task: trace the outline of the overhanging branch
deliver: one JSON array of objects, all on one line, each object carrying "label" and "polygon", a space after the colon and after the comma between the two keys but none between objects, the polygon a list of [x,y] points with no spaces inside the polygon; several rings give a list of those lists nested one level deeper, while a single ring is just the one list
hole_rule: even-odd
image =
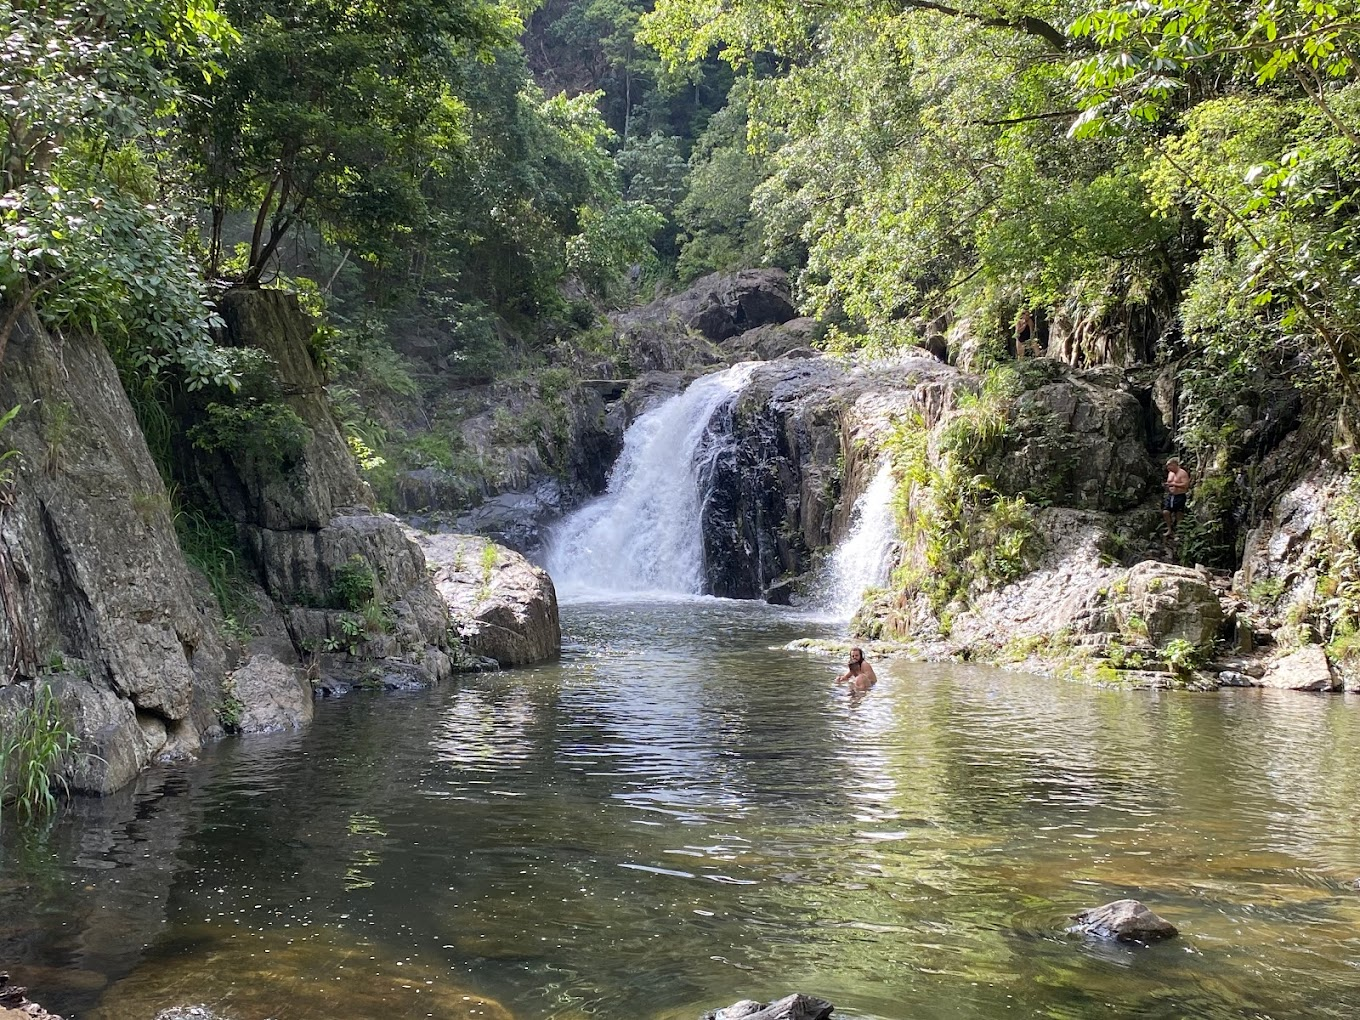
[{"label": "overhanging branch", "polygon": [[1056,50],[1068,50],[1069,40],[1065,32],[1040,18],[1024,15],[1008,18],[960,9],[930,0],[898,0],[904,10],[926,10],[971,21],[989,27],[1009,29],[1043,39]]}]

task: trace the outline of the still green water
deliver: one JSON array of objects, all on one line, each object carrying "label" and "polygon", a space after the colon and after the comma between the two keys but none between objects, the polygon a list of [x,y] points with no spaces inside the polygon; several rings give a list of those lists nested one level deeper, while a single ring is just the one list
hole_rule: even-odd
[{"label": "still green water", "polygon": [[[880,684],[856,704],[830,684],[839,663],[781,648],[819,627],[773,607],[701,599],[684,603],[584,604],[563,611],[568,647],[559,664],[478,677],[418,695],[359,695],[323,704],[307,733],[224,742],[194,765],[158,769],[115,798],[76,801],[49,832],[0,838],[0,959],[52,1009],[98,1020],[149,1020],[161,1006],[199,1002],[238,1020],[433,1016],[529,1020],[693,1020],[703,1009],[800,990],[833,1000],[839,1016],[893,1020],[1025,1017],[1253,1018],[1354,1017],[1360,1003],[1360,705],[1356,699],[1244,690],[1205,695],[1110,691],[980,668],[880,663]],[[1094,944],[1061,933],[1067,913],[1125,896],[1141,898],[1182,928],[1183,937],[1152,947]]]}]

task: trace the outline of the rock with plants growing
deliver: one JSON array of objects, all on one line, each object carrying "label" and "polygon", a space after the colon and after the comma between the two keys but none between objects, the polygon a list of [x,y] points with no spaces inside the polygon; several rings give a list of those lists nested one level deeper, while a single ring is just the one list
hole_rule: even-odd
[{"label": "rock with plants growing", "polygon": [[412,533],[432,567],[434,584],[445,601],[466,654],[473,659],[483,657],[496,660],[502,667],[528,664],[552,658],[561,651],[561,632],[555,590],[550,576],[519,554],[475,535]]},{"label": "rock with plants growing", "polygon": [[159,754],[193,752],[215,720],[214,701],[226,665],[221,636],[201,608],[200,594],[176,536],[171,501],[114,364],[102,342],[78,329],[65,330],[58,340],[31,314],[16,317],[0,372],[0,408],[20,408],[0,433],[0,446],[15,453],[3,465],[14,474],[0,501],[0,603],[0,694],[12,680],[49,682],[81,753],[70,775],[71,789],[105,794],[125,784]]}]

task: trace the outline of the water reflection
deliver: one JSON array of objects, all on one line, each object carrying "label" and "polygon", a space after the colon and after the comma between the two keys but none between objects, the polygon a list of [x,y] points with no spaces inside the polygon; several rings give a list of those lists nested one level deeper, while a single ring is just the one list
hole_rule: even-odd
[{"label": "water reflection", "polygon": [[[311,1010],[358,1018],[406,1014],[380,1011],[348,982],[387,983],[411,973],[523,1019],[687,1017],[736,999],[807,989],[838,1003],[838,1015],[889,1020],[1021,1017],[1283,1018],[1350,1015],[1360,1004],[1360,842],[1356,812],[1360,706],[1341,698],[1236,691],[1200,696],[1098,690],[964,666],[879,665],[880,683],[860,701],[831,685],[840,663],[781,649],[809,623],[771,608],[693,599],[677,605],[587,605],[568,610],[569,651],[553,666],[477,677],[437,692],[323,704],[311,732],[286,739],[227,743],[198,767],[160,773],[119,799],[85,802],[50,832],[44,858],[6,836],[0,882],[0,951],[40,977],[54,1006],[80,1013],[100,1000],[113,1017],[118,994],[147,1007],[211,970],[217,996],[249,978],[266,992],[230,1000],[255,1009],[312,967],[330,976],[302,992]],[[1152,949],[1088,945],[1060,934],[1067,913],[1120,896],[1142,897],[1183,928],[1184,938]]]}]

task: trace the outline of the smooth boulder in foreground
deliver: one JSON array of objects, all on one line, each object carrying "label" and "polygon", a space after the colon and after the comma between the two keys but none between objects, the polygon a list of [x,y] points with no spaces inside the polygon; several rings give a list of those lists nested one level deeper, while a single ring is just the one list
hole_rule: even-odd
[{"label": "smooth boulder in foreground", "polygon": [[826,1020],[834,1010],[833,1004],[819,998],[795,993],[768,1004],[761,1003],[754,1000],[742,1000],[730,1006],[703,1014],[703,1020]]},{"label": "smooth boulder in foreground", "polygon": [[1147,906],[1136,900],[1123,899],[1071,915],[1071,919],[1077,923],[1068,928],[1069,932],[1101,938],[1123,941],[1149,941],[1178,935],[1178,929],[1168,921],[1151,911]]}]

